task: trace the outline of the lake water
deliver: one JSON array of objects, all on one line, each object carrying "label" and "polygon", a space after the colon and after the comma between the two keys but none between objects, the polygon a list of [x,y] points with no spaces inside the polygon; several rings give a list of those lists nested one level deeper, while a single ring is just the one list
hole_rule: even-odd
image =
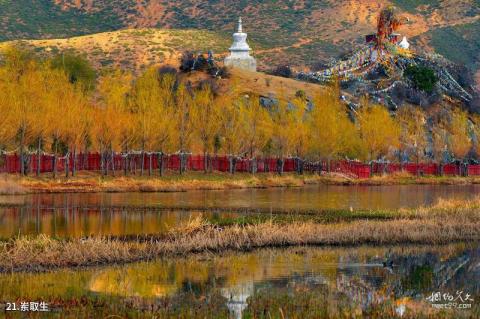
[{"label": "lake water", "polygon": [[307,211],[327,209],[396,209],[402,207],[415,207],[434,204],[440,199],[470,199],[479,195],[480,185],[448,186],[444,185],[366,186],[331,186],[319,185],[300,188],[251,189],[220,191],[196,191],[176,193],[119,193],[43,194],[12,196],[0,196],[0,238],[4,239],[18,235],[42,233],[57,237],[78,237],[94,235],[117,235],[157,234],[166,232],[173,227],[179,226],[198,216],[222,218],[239,216],[243,210],[263,212],[278,211]]},{"label": "lake water", "polygon": [[71,311],[77,307],[93,316],[106,307],[115,313],[122,313],[119,304],[134,305],[139,309],[156,309],[164,314],[170,311],[188,312],[190,308],[208,308],[213,318],[238,318],[262,310],[262,296],[274,301],[286,297],[285,309],[293,305],[303,312],[305,296],[313,296],[309,302],[326,309],[331,315],[347,310],[353,313],[367,311],[376,305],[383,304],[394,314],[409,314],[417,310],[435,311],[427,298],[436,292],[447,293],[457,297],[459,291],[473,296],[472,309],[458,311],[458,317],[473,317],[479,311],[480,281],[480,246],[476,244],[454,244],[440,247],[424,246],[334,248],[302,247],[282,249],[264,249],[246,253],[225,253],[221,255],[196,255],[186,258],[168,259],[84,270],[61,270],[50,273],[32,274],[0,274],[0,302],[10,302],[16,300],[45,300],[57,311]]}]

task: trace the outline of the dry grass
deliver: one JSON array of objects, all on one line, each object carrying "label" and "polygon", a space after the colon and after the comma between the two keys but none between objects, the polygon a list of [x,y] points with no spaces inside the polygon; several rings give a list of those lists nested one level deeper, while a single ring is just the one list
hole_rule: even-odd
[{"label": "dry grass", "polygon": [[371,186],[394,185],[409,185],[413,184],[422,185],[457,185],[480,184],[480,177],[442,176],[444,177],[436,176],[423,176],[423,177],[412,175],[407,172],[395,172],[395,173],[383,175],[375,175],[371,178],[361,179],[352,178],[347,176],[343,176],[339,174],[323,176],[323,183],[334,185],[360,185]]},{"label": "dry grass", "polygon": [[119,175],[115,177],[110,176],[103,178],[96,172],[80,172],[77,177],[66,179],[62,177],[54,179],[48,174],[39,178],[33,177],[20,178],[14,175],[4,175],[0,177],[0,194],[49,193],[84,192],[182,192],[192,190],[221,190],[251,188],[288,187],[300,187],[311,184],[346,185],[397,185],[420,184],[443,185],[480,184],[480,177],[418,177],[403,173],[396,173],[391,175],[377,176],[367,179],[356,179],[341,174],[335,173],[321,175],[313,174],[297,175],[293,173],[289,173],[282,176],[272,173],[261,173],[254,175],[246,173],[241,173],[233,175],[218,172],[207,174],[200,172],[190,172],[184,175],[179,175],[174,172],[170,172],[165,176],[130,176],[126,177]]},{"label": "dry grass", "polygon": [[61,267],[82,266],[115,263],[122,263],[155,258],[161,256],[170,256],[204,252],[232,250],[242,251],[262,247],[272,247],[298,245],[322,245],[401,244],[405,243],[426,244],[442,244],[461,241],[480,241],[480,199],[471,202],[443,201],[434,206],[411,210],[400,210],[396,219],[383,221],[365,219],[351,222],[331,223],[318,223],[307,221],[277,224],[272,221],[250,225],[234,225],[223,228],[208,223],[201,219],[193,219],[187,226],[174,230],[167,236],[161,239],[152,238],[146,241],[131,241],[125,242],[107,238],[93,238],[78,240],[58,240],[43,236],[32,238],[17,238],[0,245],[0,253],[3,257],[0,261],[0,271],[17,271],[21,270],[34,271]]},{"label": "dry grass", "polygon": [[243,173],[232,175],[224,173],[219,173],[205,174],[198,172],[191,172],[185,175],[179,175],[175,173],[170,173],[164,177],[156,176],[148,177],[132,176],[126,177],[122,176],[101,178],[98,174],[89,172],[82,172],[76,177],[67,179],[63,178],[52,179],[48,176],[44,176],[39,178],[31,177],[22,178],[5,176],[4,178],[12,185],[31,193],[51,193],[74,192],[180,192],[192,190],[219,190],[249,188],[288,187],[300,187],[307,184],[320,183],[322,179],[318,176],[314,175],[306,175],[300,176],[293,174],[287,174],[280,176],[273,174],[259,174],[255,175]]},{"label": "dry grass", "polygon": [[5,175],[2,176],[0,176],[0,195],[9,195],[24,194],[28,191],[27,190],[26,188],[22,186],[19,179],[13,176]]}]

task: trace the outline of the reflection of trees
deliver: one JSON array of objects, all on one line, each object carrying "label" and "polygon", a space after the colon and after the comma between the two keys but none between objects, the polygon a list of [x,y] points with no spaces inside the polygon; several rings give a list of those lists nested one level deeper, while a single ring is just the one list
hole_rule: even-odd
[{"label": "reflection of trees", "polygon": [[[248,253],[227,253],[223,256],[213,256],[205,255],[112,267],[73,272],[65,270],[44,274],[20,274],[0,276],[0,295],[13,300],[23,296],[29,299],[38,299],[47,295],[51,297],[80,296],[92,291],[99,295],[125,297],[152,298],[156,300],[189,294],[199,299],[220,292],[227,308],[236,316],[245,309],[248,297],[263,293],[272,294],[283,289],[292,294],[300,294],[303,288],[315,291],[327,291],[333,300],[341,299],[364,310],[377,303],[388,300],[394,302],[405,297],[412,299],[435,290],[444,290],[451,292],[461,289],[477,295],[479,291],[479,249],[470,250],[461,244],[441,247],[413,247],[387,249],[379,247],[339,248],[300,248],[261,250]],[[392,270],[384,268],[381,263],[386,255],[396,264]],[[338,307],[333,302],[332,307]]]}]

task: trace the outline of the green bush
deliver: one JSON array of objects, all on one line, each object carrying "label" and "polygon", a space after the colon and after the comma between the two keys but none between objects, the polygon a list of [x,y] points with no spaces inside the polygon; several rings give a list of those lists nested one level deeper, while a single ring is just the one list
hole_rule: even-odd
[{"label": "green bush", "polygon": [[431,93],[435,87],[436,83],[439,81],[433,70],[427,67],[411,65],[405,70],[405,76],[409,78],[414,84],[416,88],[428,93]]}]

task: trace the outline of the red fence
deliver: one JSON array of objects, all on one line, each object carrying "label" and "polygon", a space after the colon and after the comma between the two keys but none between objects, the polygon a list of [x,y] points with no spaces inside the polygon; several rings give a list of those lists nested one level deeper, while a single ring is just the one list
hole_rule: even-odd
[{"label": "red fence", "polygon": [[[39,161],[37,155],[27,156],[25,166],[28,173],[35,173],[39,164],[41,173],[53,172],[56,160],[57,170],[60,173],[65,170],[67,162],[69,170],[73,170],[74,164],[76,170],[97,171],[104,169],[121,171],[119,170],[139,171],[142,167],[146,171],[159,169],[162,162],[164,170],[180,171],[181,165],[181,155],[136,154],[125,156],[118,154],[107,156],[102,163],[102,157],[97,153],[77,154],[74,162],[73,156],[58,158],[48,155],[41,155]],[[358,178],[367,178],[374,174],[389,174],[404,171],[414,175],[445,175],[449,176],[467,174],[471,176],[480,176],[480,165],[474,165],[448,164],[441,166],[435,163],[425,164],[405,163],[401,164],[393,163],[376,163],[368,164],[352,161],[338,161],[310,163],[294,158],[285,158],[283,164],[283,172],[294,172],[298,171],[315,172],[336,172]],[[255,159],[233,158],[226,156],[210,156],[206,158],[202,155],[186,155],[184,169],[194,171],[201,171],[205,169],[206,161],[208,170],[224,172],[229,172],[232,165],[235,172],[278,172],[281,164],[277,158],[259,158]],[[19,173],[21,169],[19,154],[11,155],[0,155],[0,173]]]}]

